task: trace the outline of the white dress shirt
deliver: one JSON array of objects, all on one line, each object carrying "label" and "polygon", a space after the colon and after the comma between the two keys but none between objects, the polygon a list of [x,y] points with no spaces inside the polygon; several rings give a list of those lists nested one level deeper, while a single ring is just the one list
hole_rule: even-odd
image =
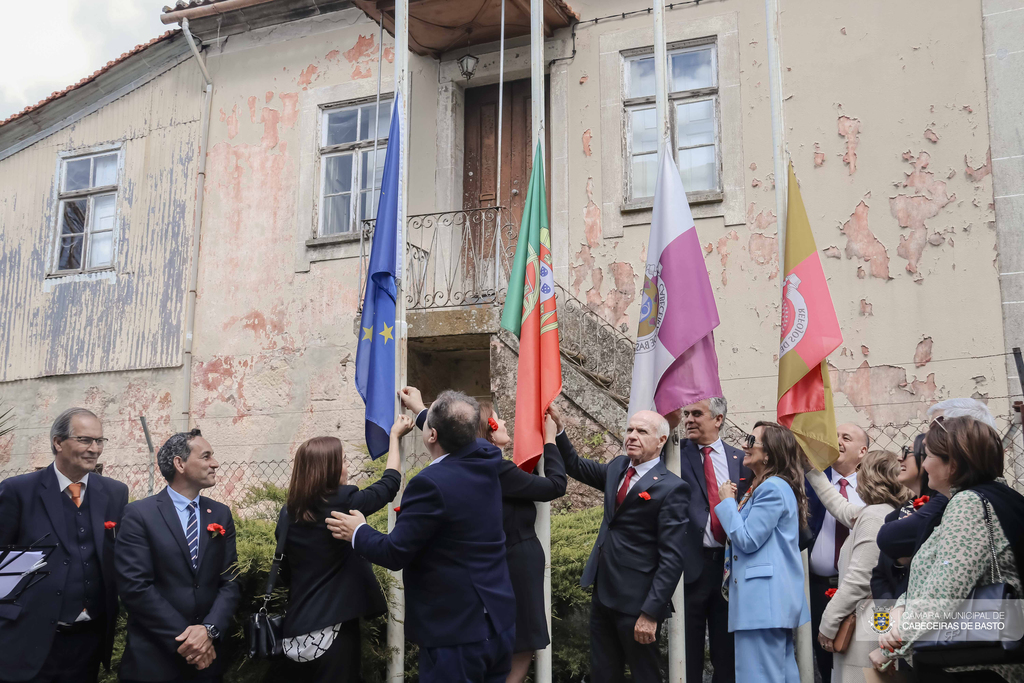
[{"label": "white dress shirt", "polygon": [[[88,487],[88,483],[89,473],[86,473],[79,482],[74,482],[60,471],[55,462],[54,469],[60,490],[69,497],[73,499],[72,493],[68,490],[68,486],[73,483],[81,483],[80,495],[79,493],[80,502],[84,502],[86,491]],[[89,621],[91,618],[86,609],[84,609],[75,620],[75,622]],[[96,550],[102,554],[102,548]]]},{"label": "white dress shirt", "polygon": [[[722,440],[718,439],[714,443],[707,445],[712,449],[710,454],[718,488],[730,478],[727,457]],[[704,531],[703,540],[703,548],[720,548],[724,546],[714,538],[711,527],[711,515],[709,511]],[[702,466],[704,462],[704,457],[702,449],[706,447],[695,443],[700,453]],[[709,487],[709,500],[712,493],[709,485],[705,481],[705,485]]]},{"label": "white dress shirt", "polygon": [[[838,572],[835,566],[836,550],[836,520],[826,509],[820,531],[817,536],[809,558],[810,573],[825,577],[836,576]],[[856,505],[865,505],[856,490],[857,482],[857,472],[845,476],[841,475],[833,469],[831,473],[830,480],[836,490],[840,491],[839,479],[845,479],[848,483],[846,491],[849,502]]]},{"label": "white dress shirt", "polygon": [[[661,458],[659,456],[634,467],[636,474],[633,476],[627,489],[627,494],[637,483],[640,479],[656,465],[660,462]],[[619,480],[616,490],[616,494],[621,487],[623,482],[625,479],[625,471],[623,475]]]},{"label": "white dress shirt", "polygon": [[80,492],[80,501],[84,502],[86,491],[88,487],[88,483],[89,473],[87,473],[81,478],[79,482],[74,482],[60,471],[55,462],[54,467],[60,490],[71,499],[73,494],[68,490],[68,486],[73,483],[81,483],[82,485]]},{"label": "white dress shirt", "polygon": [[[354,530],[350,543],[355,551],[355,538],[357,533],[362,526],[366,525],[366,521],[358,525]],[[427,466],[429,466],[440,462],[446,458],[448,454],[444,454],[431,461]]]},{"label": "white dress shirt", "polygon": [[188,508],[191,503],[196,503],[196,515],[197,529],[202,530],[200,515],[199,502],[200,496],[198,495],[191,501],[168,486],[167,491],[173,503],[186,538],[188,537]]}]

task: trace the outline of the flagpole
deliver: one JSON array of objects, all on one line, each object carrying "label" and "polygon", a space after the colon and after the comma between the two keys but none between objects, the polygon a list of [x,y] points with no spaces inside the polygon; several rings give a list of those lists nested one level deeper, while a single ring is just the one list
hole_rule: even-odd
[{"label": "flagpole", "polygon": [[[544,55],[544,0],[531,0],[530,10],[531,22],[531,64],[532,148],[539,144],[541,148],[541,159],[545,158],[544,134],[546,126],[545,122]],[[551,632],[551,572],[550,529],[550,502],[538,502],[535,529],[545,554],[545,565],[543,583],[545,613],[549,635]],[[551,683],[552,675],[552,649],[550,644],[543,649],[536,651],[534,680],[538,683]],[[539,475],[544,476],[544,458],[542,456],[535,467]]]},{"label": "flagpole", "polygon": [[[394,86],[396,103],[401,96],[400,107],[396,106],[393,115],[399,116],[399,190],[397,220],[398,244],[398,271],[396,275],[396,322],[395,415],[400,414],[402,407],[398,398],[398,390],[407,384],[407,344],[406,305],[404,291],[404,278],[406,270],[406,218],[408,214],[408,168],[410,132],[408,115],[410,104],[408,32],[408,0],[396,0],[394,12],[395,62]],[[404,633],[405,603],[403,572],[392,572],[391,607],[387,630],[387,643],[391,654],[387,667],[387,680],[391,683],[401,683],[404,679],[405,639]],[[389,504],[388,523],[389,532],[394,528],[396,517],[395,506],[400,503],[400,497]],[[406,466],[405,456],[407,438],[400,441],[400,472],[404,478]]]},{"label": "flagpole", "polygon": [[[667,94],[668,90],[668,65],[665,29],[665,0],[655,0],[653,5],[654,23],[654,46],[656,113],[659,135],[659,155],[673,154],[670,135],[670,120]],[[673,603],[676,607],[675,615],[668,620],[668,632],[669,678],[670,683],[683,683],[685,679],[686,662],[685,657],[685,625],[683,616],[684,594],[684,580],[682,577],[673,592]],[[680,475],[680,443],[677,435],[673,432],[666,446],[666,464],[669,470],[676,475]]]},{"label": "flagpole", "polygon": [[[782,85],[779,0],[765,0],[769,78],[775,189],[780,297],[784,288],[786,229],[788,217],[788,171],[786,161]],[[814,660],[812,642],[814,636],[810,622],[797,627],[795,649],[801,683],[814,683]],[[808,551],[802,551],[805,598],[810,605]]]}]

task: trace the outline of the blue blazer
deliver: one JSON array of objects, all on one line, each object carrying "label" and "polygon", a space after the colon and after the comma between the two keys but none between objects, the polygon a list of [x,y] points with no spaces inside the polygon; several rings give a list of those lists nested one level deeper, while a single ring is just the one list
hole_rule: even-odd
[{"label": "blue blazer", "polygon": [[769,477],[756,490],[740,511],[734,499],[723,500],[715,510],[731,542],[733,554],[729,590],[729,631],[777,628],[794,628],[810,620],[809,608],[805,597],[803,565],[799,547],[799,516],[796,498],[789,484],[779,477]]},{"label": "blue blazer", "polygon": [[394,528],[390,534],[382,534],[368,526],[360,527],[354,541],[354,551],[374,563],[392,570],[402,570],[406,594],[406,636],[422,647],[442,647],[479,642],[489,637],[488,617],[499,634],[515,624],[515,601],[506,561],[501,489],[498,472],[502,458],[500,449],[479,438],[464,448],[425,468],[408,482]]}]

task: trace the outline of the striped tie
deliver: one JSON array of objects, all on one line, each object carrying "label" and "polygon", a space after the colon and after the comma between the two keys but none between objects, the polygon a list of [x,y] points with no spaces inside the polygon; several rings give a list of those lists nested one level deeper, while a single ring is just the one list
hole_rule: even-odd
[{"label": "striped tie", "polygon": [[188,544],[193,569],[197,569],[198,551],[199,553],[198,533],[197,510],[198,504],[194,501],[189,503],[189,512],[186,535],[186,539]]}]

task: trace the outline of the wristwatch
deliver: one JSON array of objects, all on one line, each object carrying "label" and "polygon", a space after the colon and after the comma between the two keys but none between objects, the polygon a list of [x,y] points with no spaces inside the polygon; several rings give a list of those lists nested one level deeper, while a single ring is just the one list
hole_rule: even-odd
[{"label": "wristwatch", "polygon": [[220,634],[219,629],[215,625],[211,624],[204,624],[208,635],[211,640],[215,640],[219,638]]}]

